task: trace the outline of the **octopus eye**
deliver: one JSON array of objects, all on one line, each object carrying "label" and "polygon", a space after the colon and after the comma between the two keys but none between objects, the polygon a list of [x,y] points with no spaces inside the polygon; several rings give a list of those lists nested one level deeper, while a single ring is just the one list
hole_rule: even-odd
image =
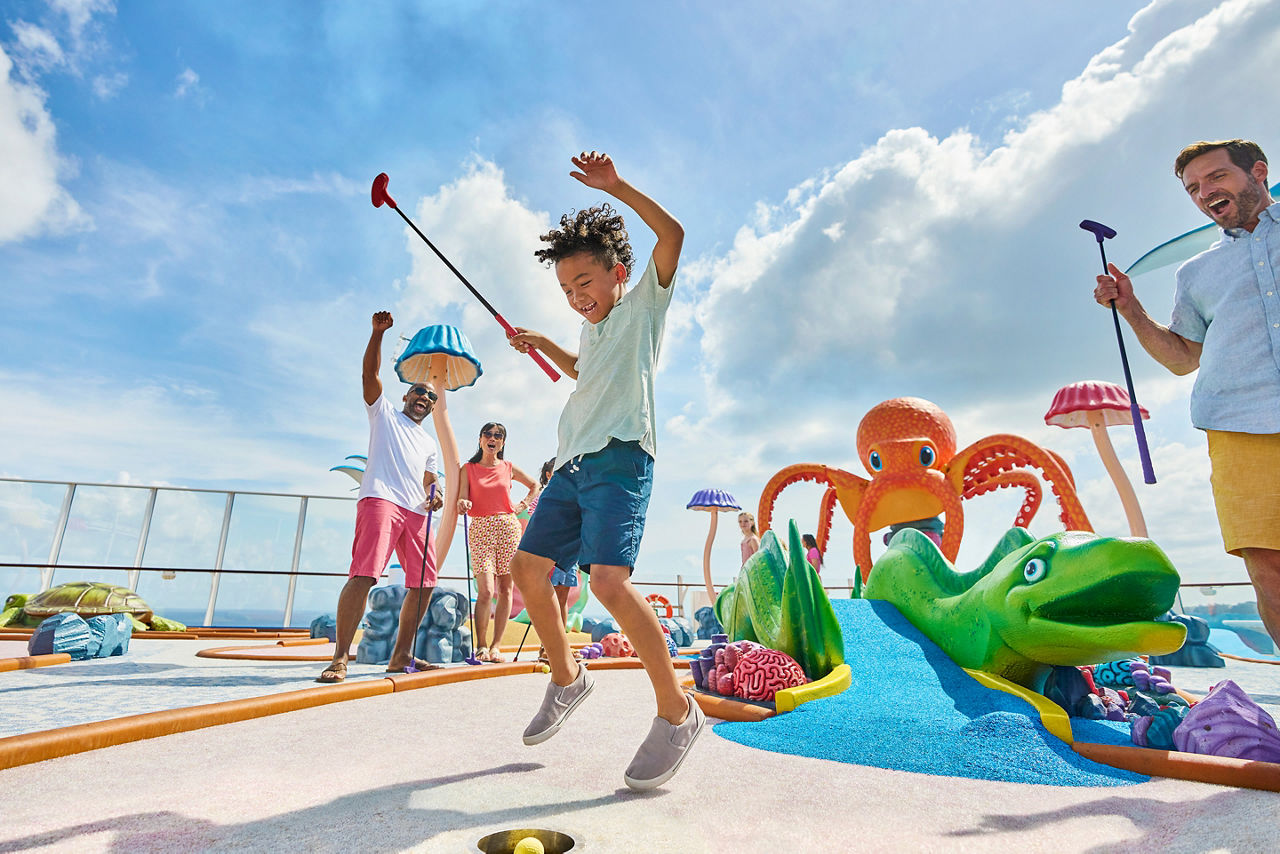
[{"label": "octopus eye", "polygon": [[869,466],[872,471],[880,471],[883,467],[883,462],[878,452],[872,451],[869,456]]},{"label": "octopus eye", "polygon": [[1029,583],[1034,583],[1044,578],[1047,573],[1047,564],[1043,559],[1037,558],[1033,558],[1024,565],[1023,572],[1025,580]]},{"label": "octopus eye", "polygon": [[919,453],[919,458],[922,465],[929,468],[936,460],[936,453],[932,446],[926,444],[921,447]]}]

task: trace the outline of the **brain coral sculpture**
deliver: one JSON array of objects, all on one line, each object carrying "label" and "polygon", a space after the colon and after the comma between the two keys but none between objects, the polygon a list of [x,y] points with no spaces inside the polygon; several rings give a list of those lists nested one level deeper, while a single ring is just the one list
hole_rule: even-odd
[{"label": "brain coral sculpture", "polygon": [[772,701],[777,691],[805,684],[809,681],[800,665],[785,653],[775,650],[762,648],[747,652],[733,669],[734,695],[743,699]]},{"label": "brain coral sculpture", "polygon": [[629,640],[620,633],[614,632],[603,637],[600,642],[604,655],[610,657],[630,657],[634,655],[634,650]]}]

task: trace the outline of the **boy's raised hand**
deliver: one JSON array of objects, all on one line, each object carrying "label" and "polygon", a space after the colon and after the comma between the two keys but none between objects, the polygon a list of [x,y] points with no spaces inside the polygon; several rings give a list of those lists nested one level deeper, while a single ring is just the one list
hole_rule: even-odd
[{"label": "boy's raised hand", "polygon": [[394,322],[392,315],[389,311],[378,311],[372,317],[372,326],[374,331],[383,332],[392,327]]},{"label": "boy's raised hand", "polygon": [[608,191],[620,183],[614,164],[608,154],[593,151],[589,153],[584,151],[579,155],[570,159],[581,171],[570,172],[571,176],[588,186],[597,189]]}]

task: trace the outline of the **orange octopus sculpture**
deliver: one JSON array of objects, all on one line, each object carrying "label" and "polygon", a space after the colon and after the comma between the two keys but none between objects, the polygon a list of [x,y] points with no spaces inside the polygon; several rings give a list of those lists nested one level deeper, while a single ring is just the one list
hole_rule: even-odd
[{"label": "orange octopus sculpture", "polygon": [[963,501],[1007,486],[1024,488],[1027,494],[1012,524],[1026,528],[1039,508],[1042,497],[1041,481],[1031,469],[1039,469],[1060,504],[1060,517],[1067,530],[1093,531],[1076,494],[1072,476],[1062,457],[1024,438],[1009,434],[987,435],[956,454],[956,434],[952,422],[940,408],[928,400],[907,397],[888,400],[872,408],[859,423],[856,440],[859,457],[871,476],[870,481],[852,473],[820,464],[796,464],[783,469],[772,477],[762,493],[758,510],[761,533],[769,528],[774,502],[785,487],[800,480],[825,483],[828,487],[822,497],[817,538],[819,549],[825,551],[835,505],[837,501],[854,526],[854,560],[865,582],[871,568],[870,532],[889,526],[929,519],[945,513],[946,522],[940,548],[949,561],[955,562],[963,532]]}]

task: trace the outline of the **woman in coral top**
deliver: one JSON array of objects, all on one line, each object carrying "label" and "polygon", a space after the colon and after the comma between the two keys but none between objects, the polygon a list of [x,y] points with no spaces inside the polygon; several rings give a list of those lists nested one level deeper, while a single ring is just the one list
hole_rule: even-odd
[{"label": "woman in coral top", "polygon": [[[499,647],[511,611],[513,582],[510,572],[510,564],[520,539],[521,529],[517,514],[525,509],[539,491],[538,485],[520,469],[504,459],[506,429],[501,423],[489,422],[481,430],[478,450],[460,469],[458,511],[469,516],[468,544],[472,569],[477,581],[475,656],[481,661],[505,662]],[[510,499],[513,479],[530,489],[524,500],[513,506]],[[487,642],[491,607],[496,588],[496,604],[492,644]]]}]

